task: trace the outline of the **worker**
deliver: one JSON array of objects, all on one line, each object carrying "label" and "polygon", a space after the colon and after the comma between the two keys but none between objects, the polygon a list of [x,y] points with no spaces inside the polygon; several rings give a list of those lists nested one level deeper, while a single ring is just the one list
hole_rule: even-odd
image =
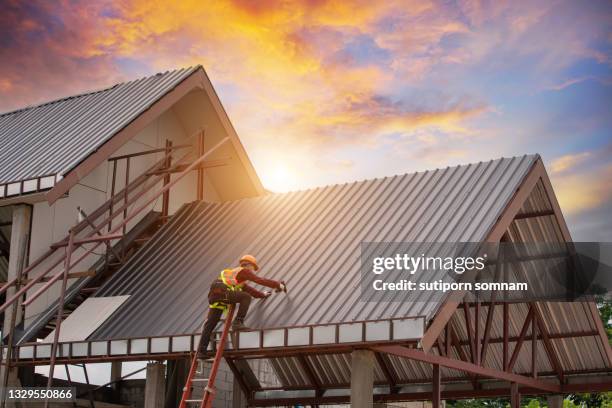
[{"label": "worker", "polygon": [[255,257],[251,255],[243,255],[239,261],[239,267],[222,270],[218,278],[212,283],[208,294],[209,308],[208,316],[203,329],[200,354],[204,353],[210,341],[211,334],[229,305],[238,305],[238,310],[232,325],[233,330],[248,330],[244,323],[252,298],[266,299],[271,295],[270,291],[262,292],[246,284],[246,282],[250,281],[275,290],[277,292],[286,292],[286,286],[284,282],[263,278],[254,273],[260,269]]}]

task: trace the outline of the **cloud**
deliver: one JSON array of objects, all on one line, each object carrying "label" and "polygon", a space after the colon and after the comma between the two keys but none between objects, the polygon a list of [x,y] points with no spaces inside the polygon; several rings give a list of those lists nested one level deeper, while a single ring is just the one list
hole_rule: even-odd
[{"label": "cloud", "polygon": [[571,170],[574,170],[576,166],[582,163],[591,156],[591,152],[579,152],[581,153],[569,154],[559,157],[551,162],[549,168],[552,174],[557,175],[565,173]]},{"label": "cloud", "polygon": [[[417,2],[406,3],[388,2],[377,4],[366,2],[358,5],[337,1],[296,2],[288,6],[284,3],[265,2],[254,5],[249,2],[229,2],[203,6],[200,2],[164,3],[133,1],[119,7],[114,17],[108,19],[96,44],[103,52],[128,58],[136,53],[158,70],[168,69],[169,65],[203,63],[216,84],[238,90],[240,95],[229,103],[232,116],[244,118],[236,125],[245,137],[267,139],[280,132],[293,143],[312,145],[331,142],[331,146],[375,139],[383,132],[402,131],[431,125],[458,130],[463,119],[486,111],[485,103],[457,102],[453,106],[442,99],[437,106],[423,106],[413,101],[402,101],[401,95],[389,96],[398,84],[414,83],[414,78],[405,76],[412,61],[421,60],[419,69],[426,71],[428,55],[441,51],[427,51],[449,33],[465,32],[465,26],[434,7]],[[257,119],[250,120],[253,105],[261,108]],[[388,23],[393,29],[384,29]]]},{"label": "cloud", "polygon": [[552,177],[552,181],[561,207],[566,214],[575,214],[592,210],[602,205],[612,203],[612,165],[606,164],[596,170],[573,174],[568,174],[563,177]]},{"label": "cloud", "polygon": [[[407,170],[406,160],[423,168],[517,153],[528,146],[559,154],[547,135],[578,133],[582,143],[579,152],[569,146],[549,167],[565,207],[574,214],[604,206],[608,187],[600,178],[609,176],[604,167],[610,160],[599,157],[591,140],[610,133],[606,122],[594,121],[580,113],[585,101],[572,100],[561,105],[558,92],[539,92],[535,103],[529,90],[560,90],[585,81],[609,85],[610,49],[610,5],[593,1],[587,6],[564,0],[555,3],[463,0],[458,2],[306,0],[299,1],[239,0],[219,2],[142,0],[84,2],[63,0],[55,3],[6,1],[0,14],[0,60],[10,62],[0,66],[0,111],[104,86],[120,81],[182,66],[204,64],[254,162],[261,169],[275,169],[274,161],[285,165],[288,172],[296,174],[296,183],[313,184],[330,181],[328,173],[370,175],[369,161],[339,155],[349,150],[357,157],[370,158],[374,150],[380,157],[380,175]],[[552,116],[558,129],[547,124]]]},{"label": "cloud", "polygon": [[96,89],[125,78],[115,67],[112,57],[87,48],[89,44],[97,34],[94,26],[90,24],[102,10],[104,6],[102,2],[70,2],[49,3],[45,2],[27,2],[10,1],[2,3],[2,12],[0,12],[0,59],[4,62],[0,67],[0,110],[4,111],[80,92],[87,89]]}]

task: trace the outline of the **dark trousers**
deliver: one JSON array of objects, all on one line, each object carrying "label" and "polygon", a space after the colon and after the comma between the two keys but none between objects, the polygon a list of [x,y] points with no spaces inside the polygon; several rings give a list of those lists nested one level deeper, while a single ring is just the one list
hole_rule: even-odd
[{"label": "dark trousers", "polygon": [[[224,300],[223,298],[223,303],[230,305],[239,305],[235,318],[236,319],[244,320],[248,311],[252,298],[249,294],[243,291],[228,291]],[[221,309],[213,308],[209,308],[208,316],[203,329],[199,352],[204,353],[209,344],[212,333],[222,317],[223,312]]]}]

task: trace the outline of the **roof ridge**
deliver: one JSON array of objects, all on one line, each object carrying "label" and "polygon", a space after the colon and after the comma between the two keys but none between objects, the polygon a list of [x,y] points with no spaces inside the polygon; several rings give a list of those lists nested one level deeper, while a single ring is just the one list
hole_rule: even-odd
[{"label": "roof ridge", "polygon": [[83,91],[83,92],[63,97],[26,106],[13,110],[4,112],[0,112],[0,117],[2,117],[42,107],[49,105],[87,96],[104,92],[109,91],[119,86],[132,83],[157,76],[164,75],[182,70],[196,69],[202,67],[201,63],[196,65],[173,69],[168,70],[149,75],[141,76],[141,77],[116,83],[112,85],[99,89]]},{"label": "roof ridge", "polygon": [[468,166],[494,162],[494,161],[507,159],[511,160],[520,158],[531,157],[535,160],[541,157],[539,153],[527,153],[520,155],[514,155],[506,157],[502,156],[488,160],[481,160],[460,164],[450,166],[424,169],[410,172],[398,173],[383,176],[353,180],[322,185],[280,192],[270,192],[261,196],[249,197],[226,201],[231,202],[267,197],[272,195],[276,196],[294,194],[304,193],[321,189],[326,189],[348,185],[352,185],[360,183],[382,181],[393,178],[419,174]]}]

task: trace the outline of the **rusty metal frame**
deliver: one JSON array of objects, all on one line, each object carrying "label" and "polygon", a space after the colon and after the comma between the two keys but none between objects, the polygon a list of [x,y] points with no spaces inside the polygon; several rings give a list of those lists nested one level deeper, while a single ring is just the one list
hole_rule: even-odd
[{"label": "rusty metal frame", "polygon": [[[225,137],[205,153],[197,156],[174,180],[164,184],[160,190],[147,199],[135,209],[128,214],[129,206],[157,185],[157,180],[142,191],[128,199],[128,195],[132,186],[145,184],[146,179],[151,177],[147,171],[132,182],[129,179],[129,162],[131,156],[126,158],[126,179],[123,191],[123,206],[113,213],[113,203],[119,198],[113,194],[109,200],[96,210],[94,220],[105,213],[106,209],[110,207],[110,214],[85,237],[76,239],[76,234],[82,231],[85,227],[94,223],[88,217],[82,222],[71,228],[67,238],[52,245],[50,249],[21,273],[24,276],[51,256],[60,248],[65,248],[64,254],[50,267],[46,271],[32,279],[23,287],[19,288],[20,277],[5,283],[0,289],[0,293],[6,291],[10,286],[17,285],[18,289],[15,294],[0,306],[0,311],[4,311],[18,300],[35,284],[47,278],[48,274],[62,262],[64,266],[50,278],[46,282],[42,287],[24,301],[24,306],[30,304],[57,281],[62,279],[61,290],[58,301],[58,307],[54,337],[49,358],[50,367],[47,387],[52,386],[54,369],[58,358],[59,337],[63,318],[63,309],[68,277],[71,269],[88,256],[103,242],[121,238],[126,232],[127,223],[144,210],[160,196],[166,195],[171,188],[191,171],[202,166],[206,158],[216,151],[228,141],[230,137]],[[93,247],[88,249],[76,261],[72,262],[74,247],[87,243],[94,243]],[[167,145],[165,150],[170,150],[162,160],[148,170],[159,168],[168,163],[172,151]],[[0,361],[7,366],[16,365],[11,360],[13,345],[9,344],[7,348],[8,359],[5,364],[2,357]],[[120,224],[112,227],[112,218],[123,212],[123,218]],[[108,231],[107,235],[100,234],[100,230],[108,225]],[[116,168],[117,158],[114,162],[114,171]],[[166,176],[158,175],[152,178],[159,178]],[[122,234],[117,233],[121,228]],[[151,152],[142,152],[143,155]]]},{"label": "rusty metal frame", "polygon": [[561,393],[561,385],[532,378],[508,372],[501,371],[471,363],[441,356],[427,353],[420,350],[407,348],[399,345],[393,346],[384,346],[374,347],[372,350],[431,364],[437,364],[449,368],[466,372],[480,376],[487,377],[518,384],[554,393]]},{"label": "rusty metal frame", "polygon": [[[498,220],[487,235],[486,242],[499,242],[502,238],[511,224],[515,219],[523,204],[529,196],[538,182],[546,173],[541,158],[538,158],[525,176],[519,187],[502,212]],[[461,303],[466,293],[465,291],[457,291],[449,295],[431,322],[429,327],[426,332],[421,341],[421,345],[424,351],[429,351],[445,326]]]},{"label": "rusty metal frame", "polygon": [[[317,398],[310,397],[292,398],[294,397],[268,399],[266,398],[255,398],[249,401],[249,406],[261,407],[286,406],[292,406],[298,404],[314,405],[315,404],[345,404],[350,403],[350,398],[347,394],[337,396],[325,396]],[[441,391],[441,398],[446,400],[453,399],[484,398],[506,397],[510,395],[511,389],[498,387],[474,391],[475,390],[457,390]],[[374,403],[380,403],[400,401],[422,401],[431,399],[431,392],[424,392],[407,392],[395,394],[374,394]],[[597,392],[612,389],[612,381],[587,384],[580,384],[576,386],[566,386],[563,391],[569,393],[580,392]],[[541,395],[547,393],[541,390],[518,386],[519,393],[525,395]]]},{"label": "rusty metal frame", "polygon": [[[117,338],[110,340],[92,340],[65,342],[59,342],[59,361],[68,363],[99,362],[103,360],[112,361],[118,358],[157,359],[161,356],[179,356],[189,352],[196,347],[199,337],[199,332],[181,335]],[[368,342],[362,337],[358,342],[315,343],[312,334],[316,329],[332,327],[334,331],[338,332],[343,323],[333,323],[335,324],[305,325],[293,327],[299,329],[306,328],[309,332],[309,344],[292,346],[285,334],[283,344],[277,346],[250,348],[240,348],[239,339],[236,343],[226,350],[225,356],[233,358],[256,356],[263,352],[275,354],[292,353],[301,353],[311,351],[324,352],[328,351],[335,352],[349,349],[360,344],[380,345],[387,344],[416,344],[418,339],[392,339],[385,341],[372,341]],[[15,346],[17,357],[16,365],[45,365],[49,360],[47,349],[50,344],[34,342]],[[358,321],[352,324],[361,325],[365,328],[368,323],[389,322],[390,325],[407,320],[402,318],[371,320]],[[256,333],[259,338],[263,339],[266,332],[282,330],[286,331],[291,328],[268,328],[262,329],[241,331],[241,333]],[[152,352],[152,343],[165,343],[164,349],[157,352]],[[87,353],[76,353],[75,348],[87,348]],[[140,349],[143,342],[147,344],[146,351],[135,352]],[[125,350],[121,353],[112,352],[115,348]],[[95,352],[94,348],[98,349],[102,348],[104,352]],[[180,343],[188,343],[190,346],[179,346]]]}]

